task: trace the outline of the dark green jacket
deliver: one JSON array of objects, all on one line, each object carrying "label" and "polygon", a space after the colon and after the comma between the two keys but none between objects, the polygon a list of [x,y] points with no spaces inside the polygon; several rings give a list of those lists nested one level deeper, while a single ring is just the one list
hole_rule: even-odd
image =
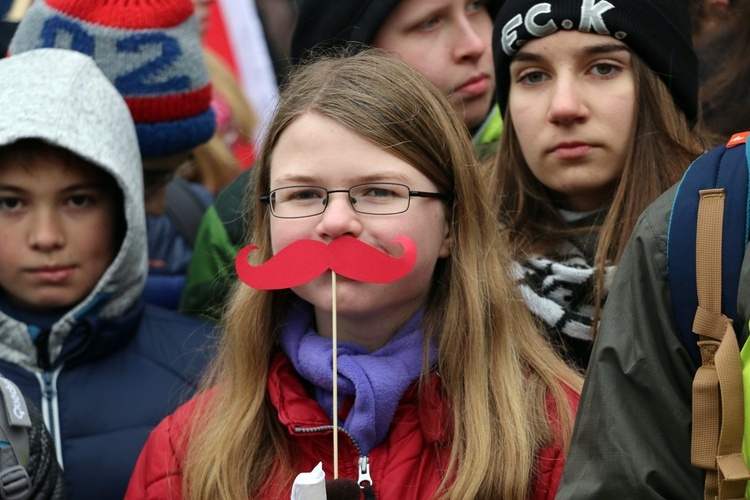
[{"label": "dark green jacket", "polygon": [[[656,200],[641,216],[627,246],[602,314],[602,321],[588,368],[572,442],[557,499],[665,498],[674,499],[703,499],[704,472],[692,466],[690,458],[692,411],[692,382],[697,368],[680,341],[674,325],[667,273],[667,235],[672,204],[676,190],[675,186]],[[742,271],[738,309],[745,335],[750,302],[750,279],[746,279],[750,264],[746,255]]]}]

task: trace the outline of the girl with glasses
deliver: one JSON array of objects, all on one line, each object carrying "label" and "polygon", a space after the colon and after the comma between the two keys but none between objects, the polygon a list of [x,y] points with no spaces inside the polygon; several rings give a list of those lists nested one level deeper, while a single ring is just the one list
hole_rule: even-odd
[{"label": "girl with glasses", "polygon": [[[333,406],[330,367],[333,303],[330,271],[291,289],[260,291],[238,282],[230,299],[220,350],[204,392],[164,421],[145,446],[129,486],[128,498],[289,498],[293,477],[322,463],[329,480],[333,475],[332,433],[339,433],[339,477],[357,481],[366,493],[377,498],[554,498],[564,459],[562,455],[570,434],[581,382],[540,336],[508,273],[511,258],[489,202],[485,171],[478,166],[466,128],[446,98],[411,67],[379,52],[366,51],[350,58],[325,58],[297,70],[285,88],[255,168],[254,219],[246,240],[259,247],[257,261],[261,263],[304,240],[332,244],[348,237],[390,256],[400,256],[404,249],[393,240],[406,236],[416,245],[416,262],[405,278],[384,285],[337,278],[338,381],[344,396]],[[333,407],[339,408],[340,428],[332,428]]]}]

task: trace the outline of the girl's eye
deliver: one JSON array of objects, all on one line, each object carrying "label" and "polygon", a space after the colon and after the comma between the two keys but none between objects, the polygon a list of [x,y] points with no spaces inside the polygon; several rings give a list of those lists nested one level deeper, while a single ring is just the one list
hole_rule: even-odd
[{"label": "girl's eye", "polygon": [[392,190],[380,187],[375,188],[370,188],[361,195],[363,196],[379,198],[393,198],[398,195]]},{"label": "girl's eye", "polygon": [[304,190],[299,190],[289,193],[289,199],[294,200],[305,200],[318,199],[324,197],[319,190],[309,189]]},{"label": "girl's eye", "polygon": [[542,83],[541,82],[547,79],[546,75],[540,71],[530,71],[521,75],[518,79],[519,83],[532,84]]},{"label": "girl's eye", "polygon": [[14,212],[20,210],[22,207],[22,201],[18,198],[2,198],[0,201],[0,210],[10,212]]},{"label": "girl's eye", "polygon": [[618,72],[620,69],[619,67],[613,64],[607,63],[600,63],[593,66],[591,70],[593,74],[597,76],[601,76],[605,77],[607,76],[611,76]]},{"label": "girl's eye", "polygon": [[326,192],[320,188],[302,186],[302,187],[281,188],[276,190],[275,191],[272,197],[275,204],[291,203],[299,204],[313,202],[326,198]]}]

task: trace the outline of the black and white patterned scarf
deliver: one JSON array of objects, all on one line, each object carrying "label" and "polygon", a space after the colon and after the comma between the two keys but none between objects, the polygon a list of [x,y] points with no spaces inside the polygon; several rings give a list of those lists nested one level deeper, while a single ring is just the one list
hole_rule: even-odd
[{"label": "black and white patterned scarf", "polygon": [[[551,342],[569,363],[585,371],[593,342],[593,325],[595,310],[595,297],[596,275],[593,265],[593,252],[586,251],[571,241],[567,241],[559,245],[553,255],[528,258],[524,261],[515,263],[514,274],[522,296],[534,316],[542,323]],[[617,266],[606,266],[601,300],[603,305]]]}]

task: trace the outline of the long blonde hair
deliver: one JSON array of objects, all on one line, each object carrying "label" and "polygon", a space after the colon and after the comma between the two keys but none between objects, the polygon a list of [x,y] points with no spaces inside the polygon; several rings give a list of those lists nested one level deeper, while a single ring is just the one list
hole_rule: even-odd
[{"label": "long blonde hair", "polygon": [[[434,368],[440,375],[444,398],[452,407],[453,433],[450,458],[438,496],[442,498],[521,498],[529,494],[536,471],[535,453],[557,437],[565,447],[574,419],[567,393],[580,390],[580,379],[554,354],[538,332],[508,273],[512,259],[488,197],[487,182],[475,158],[467,130],[444,96],[412,68],[378,50],[369,50],[349,58],[329,57],[308,64],[295,71],[287,83],[255,168],[255,190],[250,192],[255,214],[249,239],[261,249],[263,259],[270,257],[269,213],[257,197],[269,189],[270,160],[278,137],[293,120],[309,111],[329,117],[417,168],[451,197],[452,254],[436,266],[424,321],[425,333],[438,348],[438,367],[425,366],[424,375]],[[189,498],[247,498],[273,476],[291,482],[296,472],[290,441],[266,395],[267,372],[276,347],[277,328],[291,292],[257,291],[238,283],[234,290],[226,314],[221,346],[206,387],[213,386],[209,401],[194,418],[183,480],[184,490]],[[548,396],[554,399],[559,420],[550,423],[545,401]]]},{"label": "long blonde hair", "polygon": [[[622,174],[613,192],[606,216],[601,225],[573,229],[562,217],[551,193],[532,173],[522,153],[509,110],[505,113],[503,135],[493,167],[497,179],[495,197],[499,202],[499,219],[510,232],[510,238],[516,258],[523,259],[530,254],[549,255],[560,242],[577,234],[589,232],[598,232],[594,266],[598,274],[594,304],[601,304],[603,281],[605,264],[618,264],[628,239],[641,212],[662,193],[678,181],[689,164],[709,146],[693,131],[683,112],[678,108],[665,84],[635,53],[631,53],[636,89],[635,125]],[[600,314],[598,306],[594,317]]]}]

